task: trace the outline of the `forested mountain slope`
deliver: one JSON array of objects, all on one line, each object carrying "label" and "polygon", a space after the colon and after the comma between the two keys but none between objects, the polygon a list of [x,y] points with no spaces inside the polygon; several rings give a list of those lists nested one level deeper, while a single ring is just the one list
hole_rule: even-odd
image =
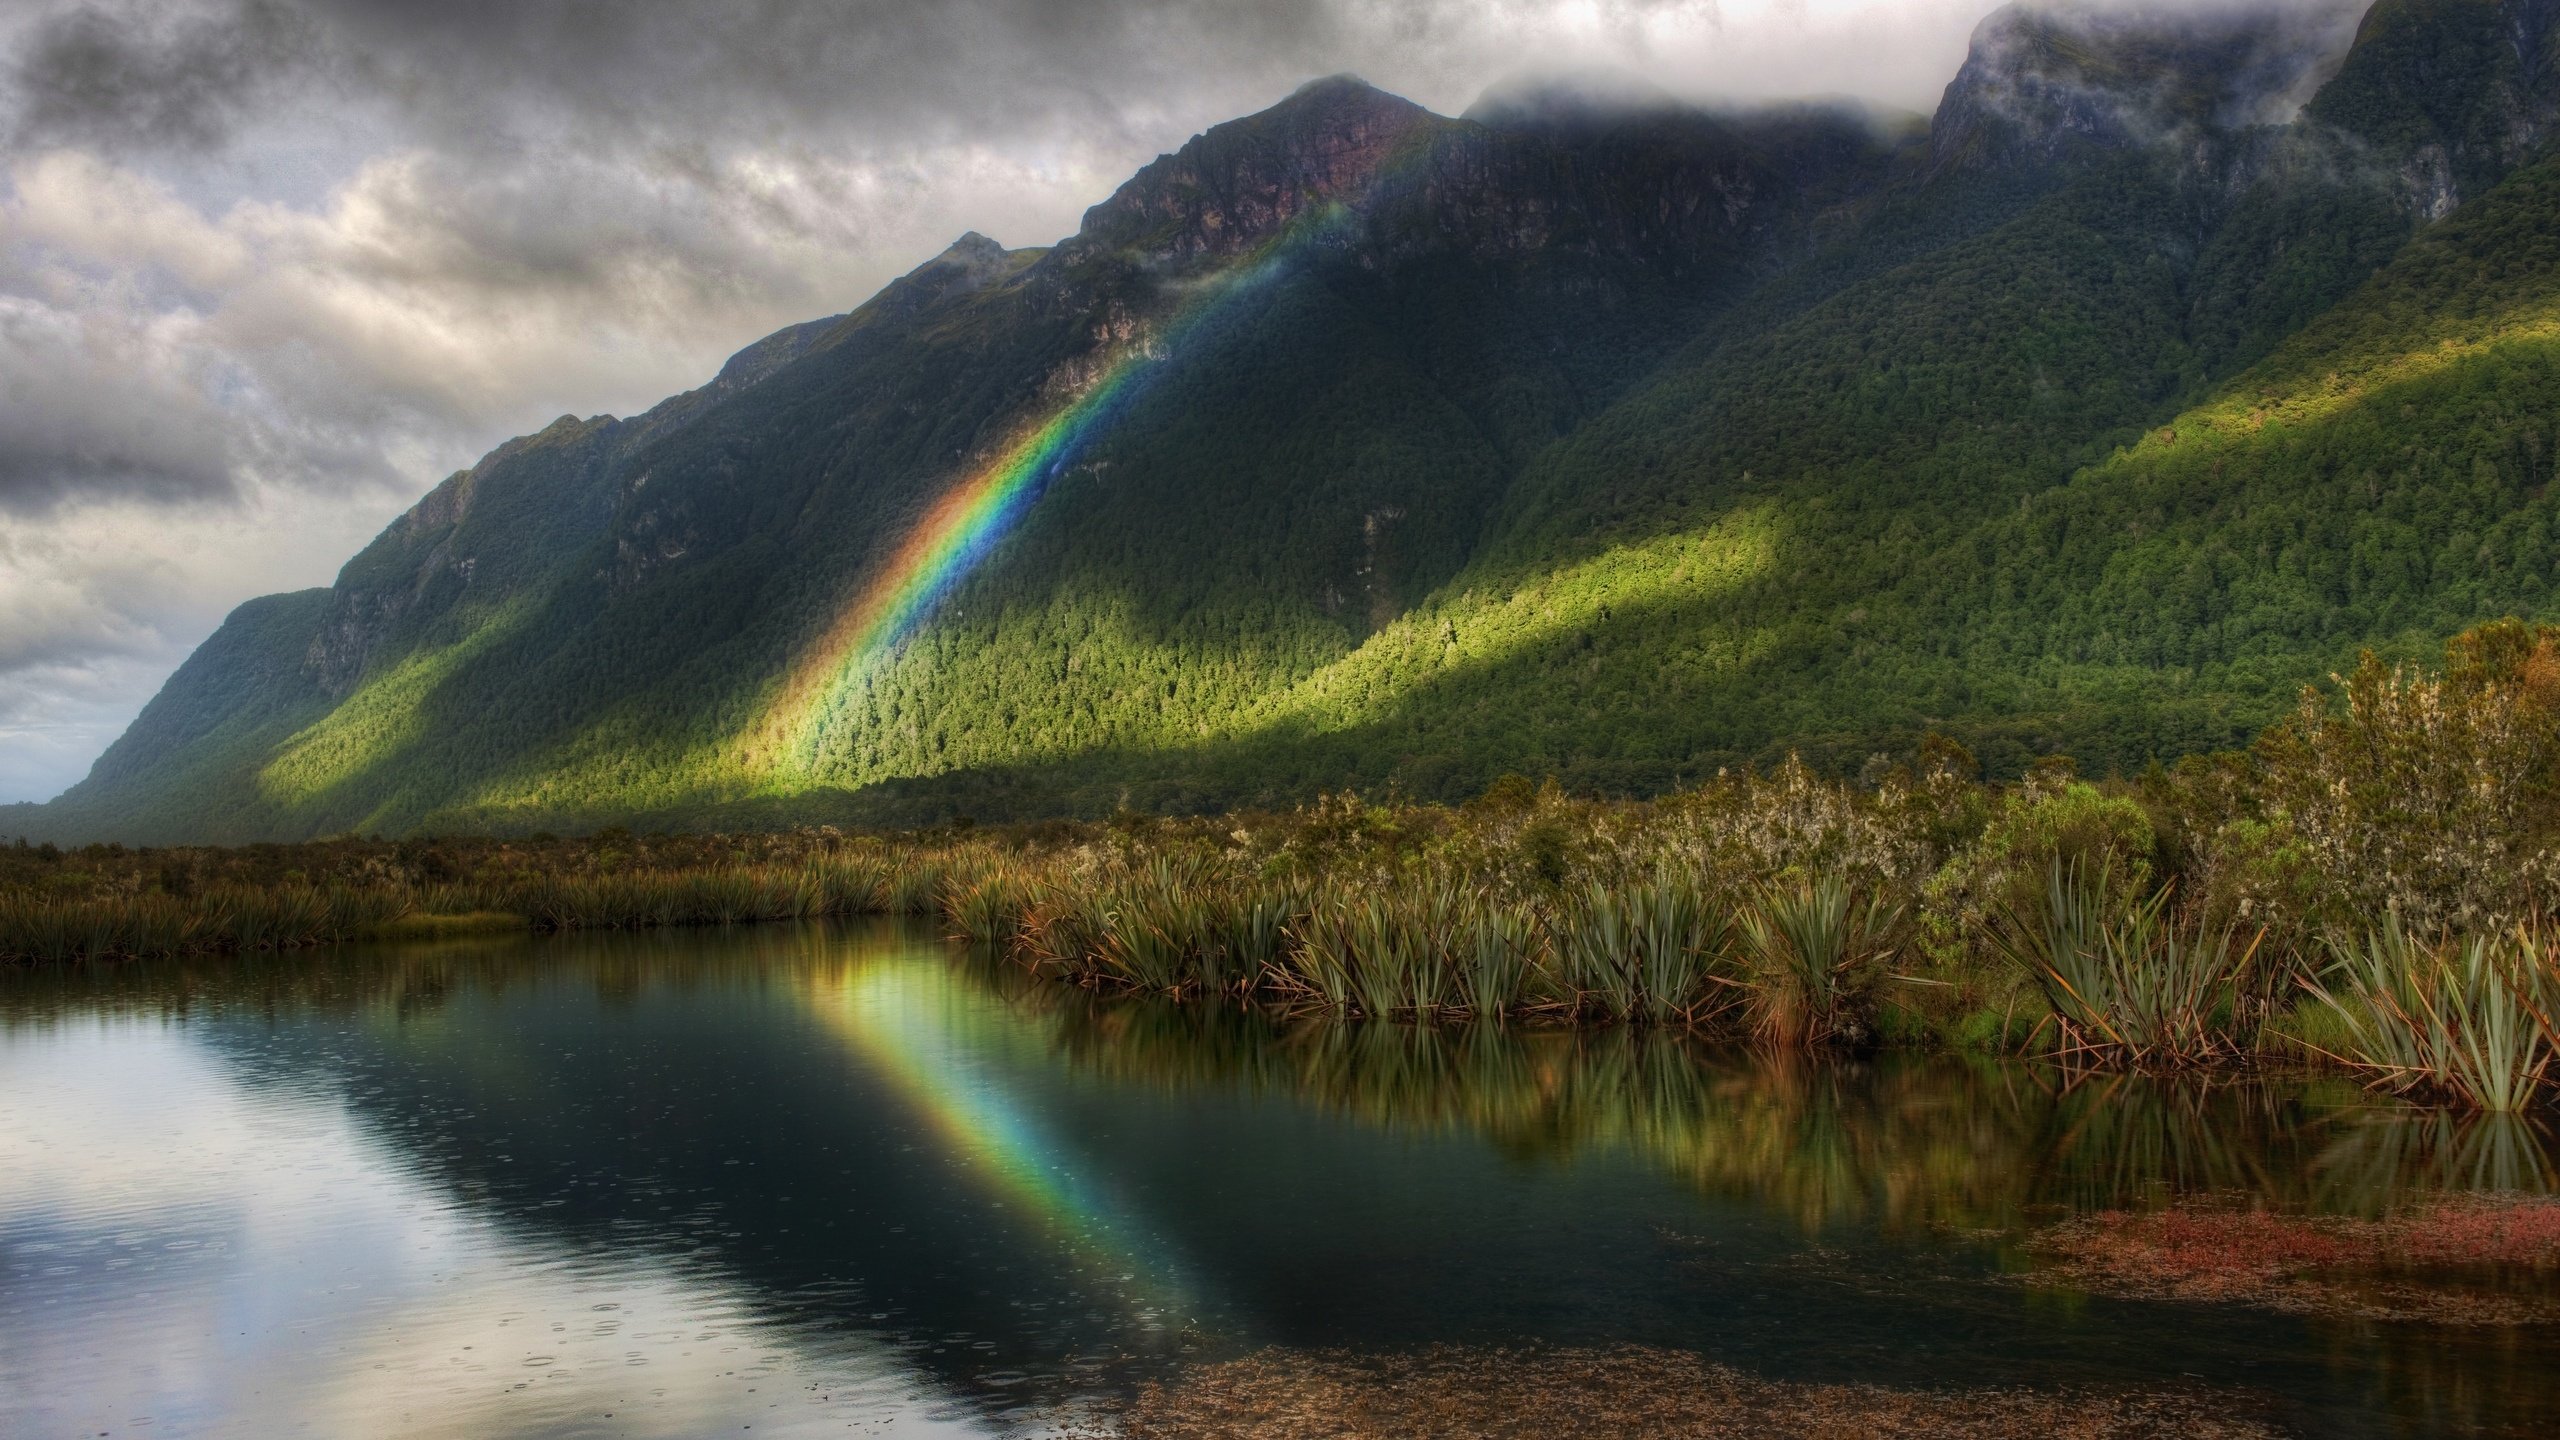
[{"label": "forested mountain slope", "polygon": [[2006,771],[2057,749],[2106,767],[2238,742],[2360,645],[2419,648],[2481,617],[2552,611],[2560,169],[2541,159],[2559,95],[2560,0],[2385,0],[2367,13],[2316,3],[2141,15],[2016,6],[1991,17],[1927,127],[1815,106],[1733,114],[1515,93],[1451,120],[1339,78],[1160,158],[1045,252],[968,237],[847,316],[790,329],[741,354],[713,384],[632,420],[564,420],[449,480],[348,565],[333,589],[252,602],[205,645],[83,783],[52,804],[0,813],[0,831],[143,840],[405,830],[894,819],[1282,801],[1347,783],[1461,794],[1510,769],[1633,791],[1794,749],[1845,770],[1943,729]]}]

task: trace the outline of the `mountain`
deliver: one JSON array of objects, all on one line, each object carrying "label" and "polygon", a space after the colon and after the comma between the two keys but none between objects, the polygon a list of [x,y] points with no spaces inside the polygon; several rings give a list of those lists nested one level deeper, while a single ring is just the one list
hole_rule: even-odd
[{"label": "mountain", "polygon": [[1141,170],[1054,248],[1011,251],[973,233],[846,315],[791,328],[739,354],[711,384],[632,419],[566,417],[444,482],[321,589],[243,605],[80,782],[51,804],[0,811],[0,833],[153,841],[387,831],[925,820],[1285,802],[1345,784],[1455,797],[1509,770],[1634,793],[1793,750],[1845,772],[1945,731],[2004,774],[2058,750],[2100,769],[2240,743],[2361,646],[2411,656],[2479,618],[2555,610],[2553,465],[2560,462],[2560,162],[2545,158],[2560,103],[2560,0],[2270,0],[2260,8],[2012,6],[1990,16],[1929,122],[1832,105],[1700,110],[1628,89],[1507,87],[1451,119],[1340,76],[1201,135]]}]

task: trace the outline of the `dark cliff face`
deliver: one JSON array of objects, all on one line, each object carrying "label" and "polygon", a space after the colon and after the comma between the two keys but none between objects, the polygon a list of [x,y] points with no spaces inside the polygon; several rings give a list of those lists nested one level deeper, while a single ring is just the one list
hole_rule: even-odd
[{"label": "dark cliff face", "polygon": [[[1461,120],[1445,119],[1347,76],[1311,83],[1270,111],[1214,128],[1151,164],[1085,217],[1081,231],[1049,259],[1049,269],[1070,274],[1100,255],[1115,255],[1160,272],[1239,255],[1289,233],[1377,265],[1453,251],[1485,256],[1573,250],[1679,263],[1705,240],[1755,231],[1878,178],[1891,145],[1867,117],[1844,109],[1799,105],[1719,116],[1658,99],[1598,105],[1572,91],[1517,90]],[[1300,222],[1319,212],[1334,222],[1320,237]]]},{"label": "dark cliff face", "polygon": [[1397,174],[1376,206],[1367,236],[1374,251],[1389,260],[1451,249],[1488,259],[1565,255],[1639,261],[1665,275],[1735,265],[1756,247],[1777,242],[1886,174],[1893,147],[1862,115],[1806,106],[1718,115],[1670,105],[1593,110],[1526,103],[1433,137],[1427,156]]},{"label": "dark cliff face", "polygon": [[2560,130],[2560,0],[2379,0],[2363,18],[2354,48],[2336,77],[2308,109],[2311,118],[2359,140],[2379,162],[2394,170],[2417,218],[2434,221],[2495,183]]},{"label": "dark cliff face", "polygon": [[601,474],[635,427],[607,416],[585,420],[564,416],[538,434],[509,441],[473,467],[446,479],[342,569],[304,667],[312,683],[334,698],[347,695],[386,648],[427,638],[437,620],[493,589],[501,596],[581,547],[607,514]]},{"label": "dark cliff face", "polygon": [[614,514],[621,464],[650,438],[680,429],[713,403],[713,386],[666,402],[638,419],[563,416],[543,431],[507,442],[470,469],[448,478],[390,526],[342,569],[304,663],[305,674],[323,693],[343,699],[383,660],[451,641],[524,593],[554,580],[591,548]]},{"label": "dark cliff face", "polygon": [[[439,628],[486,618],[487,611],[581,563],[629,493],[645,485],[645,474],[626,474],[626,461],[829,344],[847,317],[835,316],[788,327],[734,354],[709,385],[672,397],[633,419],[563,416],[539,433],[506,442],[468,470],[447,477],[343,568],[303,663],[306,678],[328,696],[343,698],[360,683],[379,657],[443,639]],[[981,246],[1004,252],[974,234],[925,268],[944,287],[968,284]]]},{"label": "dark cliff face", "polygon": [[1932,160],[1937,169],[2051,163],[2081,151],[2161,146],[2184,149],[2259,127],[2288,123],[2341,62],[2353,40],[2356,6],[2348,0],[2269,0],[2255,7],[2106,10],[2028,1],[1997,11],[1977,28],[1965,64],[1946,92],[1932,128]]},{"label": "dark cliff face", "polygon": [[[1598,312],[1637,305],[1641,290],[1687,305],[1729,280],[1737,283],[1817,212],[1881,173],[1891,150],[1862,116],[1805,106],[1730,117],[1671,107],[1597,117],[1537,111],[1496,124],[1444,119],[1346,76],[1310,84],[1268,111],[1213,128],[1142,170],[1055,249],[1010,251],[974,234],[886,288],[801,359],[776,368],[747,420],[724,415],[632,450],[621,506],[610,524],[613,588],[630,593],[791,528],[858,560],[880,542],[877,532],[840,526],[832,517],[857,500],[907,514],[926,497],[923,481],[984,462],[1028,416],[1078,393],[1111,364],[1147,346],[1199,277],[1267,249],[1308,282],[1357,290],[1428,270],[1440,285],[1503,287],[1509,299],[1480,311],[1527,347],[1568,348],[1573,338],[1532,328],[1501,305],[1525,300],[1577,307],[1534,324],[1589,330]],[[778,446],[765,407],[779,407],[852,438],[821,447]],[[1434,326],[1410,334],[1418,362],[1438,367],[1442,337]]]},{"label": "dark cliff face", "polygon": [[329,696],[348,694],[391,632],[426,597],[441,575],[466,586],[473,566],[468,558],[456,559],[451,553],[452,533],[468,513],[479,467],[450,476],[389,526],[338,578],[321,624],[308,649],[304,667],[310,680]]}]

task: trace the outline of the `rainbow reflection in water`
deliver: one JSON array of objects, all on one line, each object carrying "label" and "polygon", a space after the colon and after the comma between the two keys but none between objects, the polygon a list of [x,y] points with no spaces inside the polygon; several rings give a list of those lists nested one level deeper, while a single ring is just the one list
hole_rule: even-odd
[{"label": "rainbow reflection in water", "polygon": [[875,1067],[926,1117],[954,1155],[1015,1213],[1043,1232],[1051,1244],[1128,1299],[1141,1313],[1170,1316],[1186,1313],[1189,1287],[1163,1246],[1132,1228],[1120,1203],[1094,1180],[1052,1131],[1008,1090],[997,1065],[1021,1038],[1006,1023],[999,1004],[957,982],[939,955],[919,962],[882,960],[811,979],[801,991],[817,1016]]}]

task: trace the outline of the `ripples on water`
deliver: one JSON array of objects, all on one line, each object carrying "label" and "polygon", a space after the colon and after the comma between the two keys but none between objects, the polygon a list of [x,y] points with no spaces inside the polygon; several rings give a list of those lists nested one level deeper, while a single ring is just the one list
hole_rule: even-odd
[{"label": "ripples on water", "polygon": [[[2453,1122],[2373,1105],[2344,1083],[2157,1084],[1939,1057],[1792,1064],[1642,1037],[1291,1024],[1256,1014],[1114,1002],[1038,985],[893,926],[455,944],[0,980],[0,1435],[429,1435],[978,1434],[1037,1429],[1176,1367],[1272,1347],[1397,1351],[1435,1345],[1664,1346],[1769,1378],[1911,1386],[2228,1387],[2310,1434],[2543,1433],[2554,1417],[2560,1338],[2549,1325],[2453,1326],[2092,1295],[2035,1281],[2031,1235],[2069,1216],[2208,1196],[2294,1214],[2384,1216],[2447,1192],[2551,1190],[2549,1148],[2532,1125]],[[2510,1292],[2555,1284],[2541,1273],[2459,1278]]]}]

